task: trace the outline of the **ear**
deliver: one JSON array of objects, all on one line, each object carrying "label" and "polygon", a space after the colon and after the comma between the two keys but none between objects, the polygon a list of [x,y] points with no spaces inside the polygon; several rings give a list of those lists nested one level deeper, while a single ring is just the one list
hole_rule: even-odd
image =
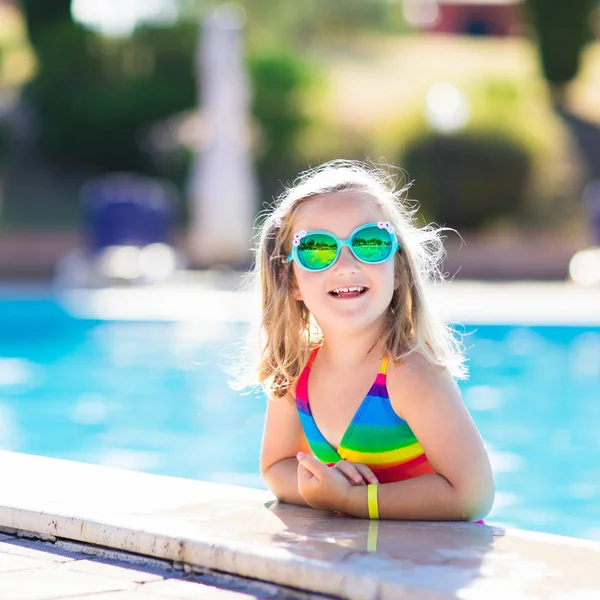
[{"label": "ear", "polygon": [[404,273],[406,272],[401,260],[398,260],[398,258],[394,258],[394,290],[397,290],[400,286],[402,282]]},{"label": "ear", "polygon": [[291,278],[290,286],[292,295],[296,301],[302,301],[302,296],[296,281],[295,277]]}]

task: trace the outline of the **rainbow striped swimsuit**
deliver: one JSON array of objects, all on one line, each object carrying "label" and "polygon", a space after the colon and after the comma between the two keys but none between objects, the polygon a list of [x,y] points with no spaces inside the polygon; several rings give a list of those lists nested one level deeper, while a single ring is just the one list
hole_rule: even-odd
[{"label": "rainbow striped swimsuit", "polygon": [[399,417],[394,411],[390,403],[386,385],[386,373],[389,357],[384,359],[375,381],[359,407],[345,433],[337,450],[332,447],[319,430],[312,415],[308,398],[308,380],[311,367],[318,351],[318,347],[313,352],[297,383],[296,396],[296,404],[308,444],[316,458],[327,464],[333,464],[342,459],[367,465],[376,475],[380,483],[389,483],[404,480],[434,472],[420,444],[406,421]]}]

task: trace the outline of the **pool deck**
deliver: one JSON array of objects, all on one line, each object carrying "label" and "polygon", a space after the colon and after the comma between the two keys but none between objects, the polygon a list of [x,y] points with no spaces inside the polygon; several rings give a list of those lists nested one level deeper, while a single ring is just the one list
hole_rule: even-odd
[{"label": "pool deck", "polygon": [[32,534],[19,531],[19,535],[0,534],[0,597],[4,600],[84,600],[188,600],[192,599],[215,600],[307,600],[313,598],[327,600],[325,596],[305,593],[275,585],[220,573],[190,565],[152,558],[98,546],[57,539],[46,541],[32,538]]},{"label": "pool deck", "polygon": [[[55,554],[68,550],[65,539],[166,561],[187,573],[207,569],[332,597],[353,600],[390,600],[509,599],[591,600],[600,596],[600,542],[466,523],[438,523],[375,521],[338,517],[325,512],[278,503],[266,491],[166,477],[8,452],[0,452],[2,483],[0,490],[0,523],[5,533],[33,532],[56,548]],[[176,577],[149,573],[147,564],[115,573],[93,561],[60,556],[50,568],[39,555],[23,555],[23,544],[7,538],[0,540],[0,596],[5,600],[38,600],[54,598],[128,598],[157,598],[152,589],[176,584]],[[247,593],[197,588],[199,596],[182,594],[184,598],[229,598],[226,593]],[[277,598],[284,588],[276,587],[270,597]],[[170,597],[179,597],[174,586]]]}]

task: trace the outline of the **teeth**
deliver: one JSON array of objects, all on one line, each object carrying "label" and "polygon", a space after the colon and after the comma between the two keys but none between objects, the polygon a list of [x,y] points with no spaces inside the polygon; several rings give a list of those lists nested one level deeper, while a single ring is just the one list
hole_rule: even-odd
[{"label": "teeth", "polygon": [[359,286],[354,286],[352,287],[343,287],[337,288],[333,290],[332,289],[333,293],[340,293],[357,292],[361,292],[366,288]]}]

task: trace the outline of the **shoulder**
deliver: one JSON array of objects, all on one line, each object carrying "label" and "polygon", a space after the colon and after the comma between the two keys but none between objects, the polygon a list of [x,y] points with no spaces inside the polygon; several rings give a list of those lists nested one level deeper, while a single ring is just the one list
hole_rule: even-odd
[{"label": "shoulder", "polygon": [[266,395],[268,404],[273,404],[273,403],[289,405],[295,407],[296,403],[296,392],[297,382],[293,382],[290,386],[284,396],[279,397],[265,390]]},{"label": "shoulder", "polygon": [[393,407],[402,416],[416,405],[421,406],[426,402],[436,402],[448,399],[462,402],[456,381],[447,368],[433,364],[422,354],[415,351],[400,362],[396,363],[390,362],[388,369],[387,380],[388,393]]},{"label": "shoulder", "polygon": [[275,432],[279,435],[283,431],[289,431],[291,427],[295,429],[300,426],[300,418],[295,400],[288,391],[284,397],[277,397],[270,395],[267,397],[265,429]]}]

